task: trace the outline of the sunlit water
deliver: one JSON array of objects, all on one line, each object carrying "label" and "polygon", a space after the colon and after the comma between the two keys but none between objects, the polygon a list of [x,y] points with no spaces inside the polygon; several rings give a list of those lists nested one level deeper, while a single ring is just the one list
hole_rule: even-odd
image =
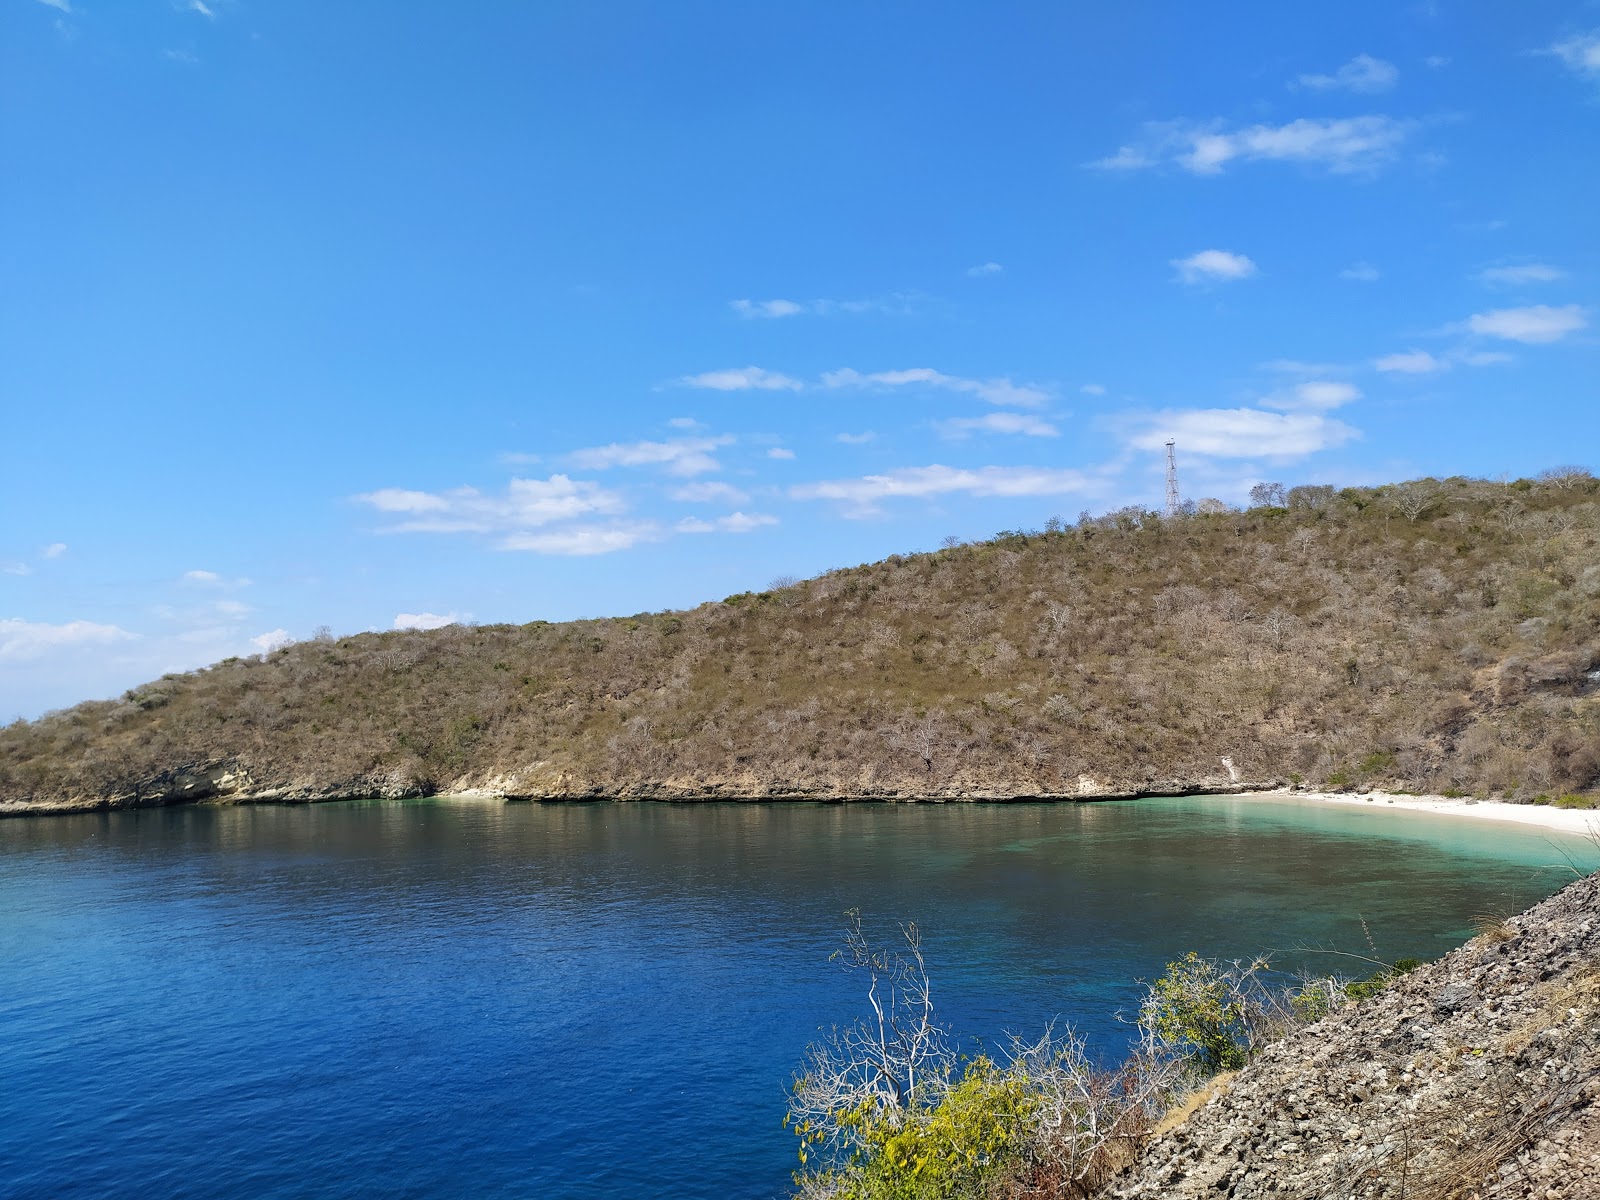
[{"label": "sunlit water", "polygon": [[943,1016],[962,1033],[991,1038],[1069,1018],[1108,1056],[1120,1052],[1138,981],[1190,947],[1222,957],[1318,946],[1368,953],[1367,930],[1384,958],[1436,956],[1468,937],[1475,914],[1518,909],[1559,887],[1592,846],[1536,830],[1385,809],[1213,798],[1080,806],[524,805],[447,801],[157,811],[0,821],[0,1194],[22,1197],[275,1196],[771,1197],[784,1194],[794,1150],[781,1125],[787,1081],[816,1030],[860,1012],[862,983],[828,962],[851,906],[880,928],[908,918],[921,924]]}]

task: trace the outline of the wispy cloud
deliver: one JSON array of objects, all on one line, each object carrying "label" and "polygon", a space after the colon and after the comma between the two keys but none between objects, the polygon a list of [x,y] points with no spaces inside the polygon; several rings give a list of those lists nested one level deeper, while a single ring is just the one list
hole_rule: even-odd
[{"label": "wispy cloud", "polygon": [[760,528],[779,524],[778,518],[769,514],[756,513],[752,514],[737,511],[730,514],[709,520],[697,518],[684,518],[675,525],[676,532],[687,534],[696,534],[720,532],[733,533],[748,533]]},{"label": "wispy cloud", "polygon": [[1373,171],[1392,161],[1413,128],[1412,123],[1378,115],[1334,119],[1302,118],[1278,126],[1260,124],[1230,131],[1222,123],[1200,124],[1177,122],[1149,124],[1141,141],[1123,147],[1115,154],[1087,165],[1108,170],[1134,170],[1170,163],[1196,174],[1216,175],[1233,162],[1289,162],[1318,166],[1338,175]]},{"label": "wispy cloud", "polygon": [[209,19],[215,19],[215,11],[201,0],[188,0],[187,4],[184,6],[186,11],[194,12]]},{"label": "wispy cloud", "polygon": [[1381,273],[1376,267],[1369,263],[1362,261],[1353,264],[1337,273],[1340,279],[1356,282],[1374,282],[1381,278]]},{"label": "wispy cloud", "polygon": [[0,619],[0,660],[22,661],[41,657],[53,651],[132,640],[137,636],[117,626],[78,620],[56,624],[29,621],[18,618]]},{"label": "wispy cloud", "polygon": [[40,557],[47,559],[55,559],[61,557],[66,554],[68,547],[65,543],[56,542],[45,546],[40,550]]},{"label": "wispy cloud", "polygon": [[913,293],[903,292],[881,297],[850,300],[822,299],[799,301],[784,299],[755,300],[746,298],[730,301],[730,306],[739,316],[749,319],[778,319],[805,315],[818,316],[856,315],[874,313],[893,315],[909,315],[915,312],[918,296]]},{"label": "wispy cloud", "polygon": [[1260,401],[1263,406],[1284,411],[1306,411],[1315,412],[1328,411],[1345,405],[1361,398],[1362,392],[1352,384],[1341,381],[1311,380],[1271,394]]},{"label": "wispy cloud", "polygon": [[1411,350],[1403,352],[1397,352],[1382,356],[1375,360],[1374,365],[1379,372],[1411,374],[1428,374],[1447,369],[1449,364],[1443,359],[1423,350]]},{"label": "wispy cloud", "polygon": [[804,305],[784,299],[776,299],[761,301],[753,301],[749,299],[739,299],[730,302],[731,307],[741,316],[748,318],[761,318],[774,319],[799,315],[807,311]]},{"label": "wispy cloud", "polygon": [[873,441],[878,435],[874,432],[869,430],[857,433],[842,432],[836,435],[835,440],[842,444],[849,445],[861,445]]},{"label": "wispy cloud", "polygon": [[1208,249],[1196,253],[1186,258],[1170,260],[1170,264],[1177,270],[1179,279],[1186,284],[1232,281],[1247,278],[1259,272],[1256,264],[1246,256],[1216,249]]},{"label": "wispy cloud", "polygon": [[1447,371],[1457,366],[1483,367],[1513,361],[1510,355],[1498,352],[1473,351],[1463,346],[1436,355],[1428,351],[1413,349],[1381,356],[1372,363],[1377,371],[1385,373],[1424,375]]},{"label": "wispy cloud", "polygon": [[796,456],[794,451],[790,449],[782,447],[775,447],[767,450],[767,458],[777,460],[793,460]]},{"label": "wispy cloud", "polygon": [[1169,438],[1176,440],[1182,451],[1215,457],[1291,459],[1339,446],[1359,436],[1358,431],[1342,422],[1318,414],[1301,412],[1272,412],[1252,408],[1173,410],[1136,418],[1128,441],[1133,448],[1158,452]]},{"label": "wispy cloud", "polygon": [[1571,69],[1589,77],[1600,77],[1600,28],[1559,41],[1548,48],[1547,52],[1557,57]]},{"label": "wispy cloud", "polygon": [[1003,266],[997,262],[990,261],[968,268],[965,273],[969,277],[986,277],[1002,274],[1004,270]]},{"label": "wispy cloud", "polygon": [[764,390],[775,391],[800,391],[805,386],[800,380],[755,366],[733,368],[706,372],[680,378],[677,382],[683,386],[720,391]]},{"label": "wispy cloud", "polygon": [[1539,305],[1495,310],[1470,316],[1465,325],[1474,333],[1530,344],[1538,344],[1555,342],[1587,325],[1586,313],[1578,304],[1557,307]]},{"label": "wispy cloud", "polygon": [[457,623],[462,619],[460,615],[454,612],[446,614],[437,614],[429,612],[419,613],[398,613],[393,620],[393,628],[397,630],[433,630]]},{"label": "wispy cloud", "polygon": [[583,525],[540,533],[515,533],[503,538],[499,548],[510,551],[523,551],[562,556],[586,557],[626,550],[641,542],[655,540],[661,536],[660,527],[651,521],[631,524],[615,523],[608,525]]},{"label": "wispy cloud", "polygon": [[748,494],[740,489],[724,482],[712,481],[701,481],[683,485],[670,492],[670,498],[681,502],[696,503],[725,503],[737,505],[747,502],[749,498]]},{"label": "wispy cloud", "polygon": [[561,473],[546,479],[512,479],[504,496],[490,496],[468,486],[438,493],[388,487],[353,497],[356,501],[397,519],[381,532],[490,533],[512,533],[589,515],[620,513],[625,507],[621,496],[590,481],[574,480]]},{"label": "wispy cloud", "polygon": [[1500,266],[1488,268],[1478,273],[1478,279],[1487,284],[1517,286],[1535,283],[1554,282],[1566,277],[1566,272],[1559,268],[1541,263]]},{"label": "wispy cloud", "polygon": [[26,562],[14,561],[0,564],[0,573],[16,576],[27,576],[33,574],[33,568]]},{"label": "wispy cloud", "polygon": [[1094,396],[1101,396],[1105,395],[1107,390],[1104,386],[1097,383],[1087,383],[1082,385],[1079,390],[1083,393]]},{"label": "wispy cloud", "polygon": [[977,497],[1009,497],[1061,495],[1091,490],[1094,484],[1083,472],[1069,469],[989,466],[968,470],[937,464],[924,467],[905,468],[881,474],[797,485],[788,492],[793,499],[832,501],[845,505],[848,515],[863,516],[878,512],[881,501],[900,498],[925,499],[956,493]]},{"label": "wispy cloud", "polygon": [[618,467],[661,466],[673,475],[690,476],[721,470],[721,464],[710,454],[713,450],[731,444],[734,439],[729,434],[715,437],[674,439],[666,441],[643,441],[631,443],[615,443],[605,446],[578,450],[567,456],[574,465],[585,469],[600,470]]},{"label": "wispy cloud", "polygon": [[822,386],[832,389],[848,388],[887,389],[922,386],[975,396],[991,404],[1021,407],[1038,407],[1049,401],[1049,393],[1037,385],[1017,384],[1007,377],[982,380],[949,375],[931,368],[920,368],[870,373],[862,373],[850,367],[822,375]]},{"label": "wispy cloud", "polygon": [[994,412],[978,418],[956,418],[938,422],[938,429],[947,437],[962,438],[974,433],[991,433],[1040,437],[1059,437],[1059,428],[1032,414],[1009,412]]},{"label": "wispy cloud", "polygon": [[39,2],[64,14],[72,15],[73,11],[69,0],[39,0]]},{"label": "wispy cloud", "polygon": [[1316,90],[1343,90],[1366,94],[1382,92],[1394,87],[1399,77],[1399,71],[1392,63],[1361,53],[1331,74],[1301,74],[1296,81],[1300,87]]}]

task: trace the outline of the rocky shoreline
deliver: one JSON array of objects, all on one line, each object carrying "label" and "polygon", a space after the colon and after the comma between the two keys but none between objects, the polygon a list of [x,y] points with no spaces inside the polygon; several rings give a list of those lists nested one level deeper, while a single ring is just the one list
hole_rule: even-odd
[{"label": "rocky shoreline", "polygon": [[1369,1000],[1348,1006],[1270,1047],[1237,1075],[1219,1081],[1188,1119],[1149,1143],[1107,1194],[1122,1200],[1197,1200],[1201,1197],[1406,1200],[1531,1197],[1543,1200],[1592,1200],[1600,1195],[1600,873],[1580,880],[1518,916],[1483,919],[1479,936],[1437,962],[1421,967]]}]

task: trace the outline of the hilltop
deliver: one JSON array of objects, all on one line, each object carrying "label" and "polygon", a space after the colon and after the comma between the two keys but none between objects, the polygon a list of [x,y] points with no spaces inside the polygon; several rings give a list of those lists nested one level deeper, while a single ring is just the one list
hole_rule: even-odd
[{"label": "hilltop", "polygon": [[523,797],[994,798],[1218,790],[1296,782],[1577,803],[1600,788],[1600,480],[1567,468],[1510,484],[1453,477],[1369,488],[1259,488],[1261,503],[1241,512],[1210,501],[1177,518],[1132,509],[849,568],[676,612],[550,624],[463,626],[318,639],[181,675],[0,730],[0,811],[144,805],[195,800],[295,800],[477,789]]}]

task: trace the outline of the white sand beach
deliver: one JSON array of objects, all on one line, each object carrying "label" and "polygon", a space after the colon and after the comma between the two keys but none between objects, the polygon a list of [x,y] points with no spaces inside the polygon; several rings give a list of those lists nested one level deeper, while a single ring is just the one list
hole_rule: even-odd
[{"label": "white sand beach", "polygon": [[1546,805],[1520,804],[1426,795],[1398,795],[1376,791],[1366,794],[1340,793],[1281,789],[1253,794],[1265,797],[1299,799],[1362,807],[1394,807],[1481,820],[1510,822],[1541,827],[1579,835],[1593,834],[1600,838],[1600,810],[1564,809]]}]

